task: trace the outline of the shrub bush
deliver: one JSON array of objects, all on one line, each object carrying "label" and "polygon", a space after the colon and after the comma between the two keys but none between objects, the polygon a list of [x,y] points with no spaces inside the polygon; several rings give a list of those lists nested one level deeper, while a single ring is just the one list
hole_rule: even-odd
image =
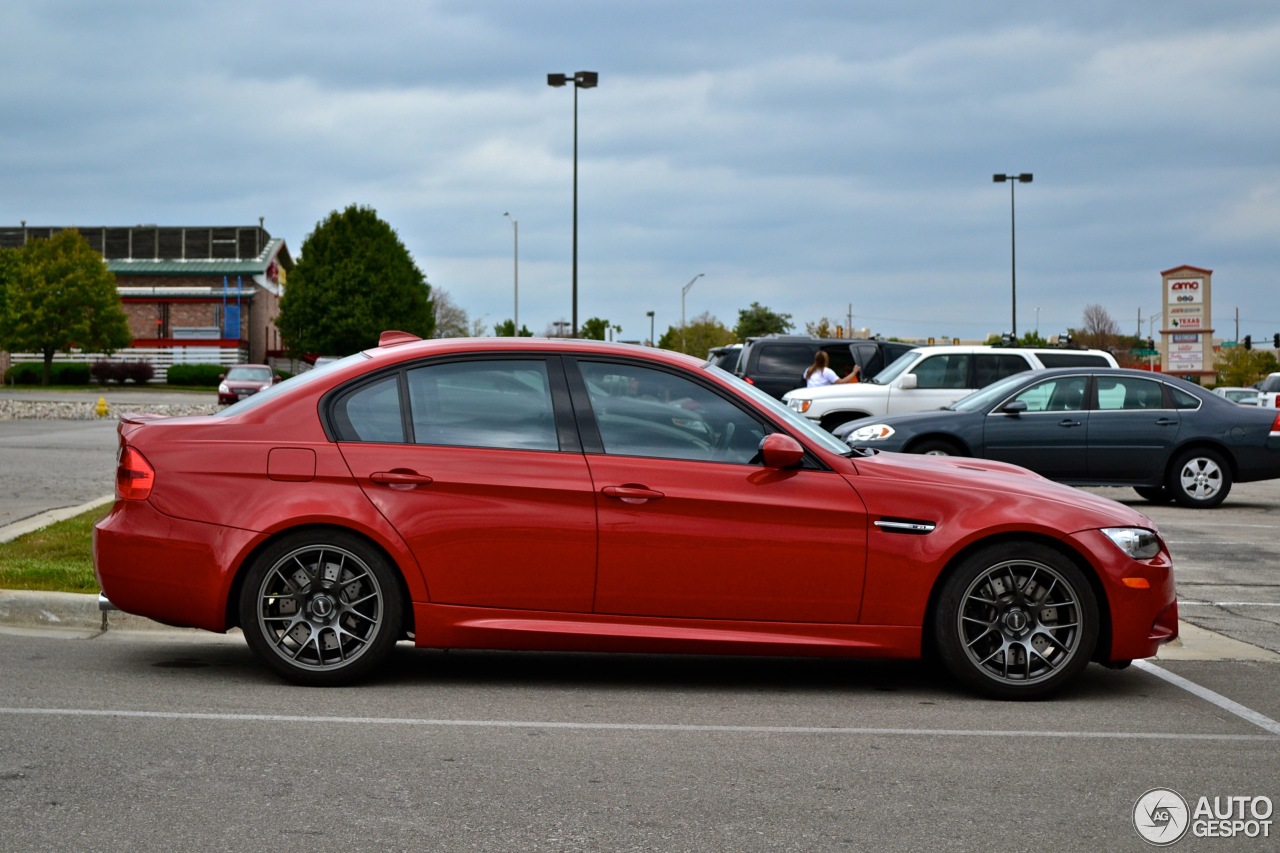
[{"label": "shrub bush", "polygon": [[[54,363],[51,367],[51,385],[88,385],[90,381],[90,365],[86,363]],[[39,363],[21,363],[12,366],[5,374],[4,379],[6,383],[18,385],[41,385],[43,375],[43,365]]]},{"label": "shrub bush", "polygon": [[103,385],[112,382],[120,384],[130,381],[140,384],[144,384],[150,381],[154,376],[154,367],[147,361],[122,361],[100,360],[92,365],[90,372],[94,380]]},{"label": "shrub bush", "polygon": [[215,364],[174,364],[167,370],[167,384],[202,387],[216,387],[220,381],[219,377],[225,374],[227,370],[226,366]]}]

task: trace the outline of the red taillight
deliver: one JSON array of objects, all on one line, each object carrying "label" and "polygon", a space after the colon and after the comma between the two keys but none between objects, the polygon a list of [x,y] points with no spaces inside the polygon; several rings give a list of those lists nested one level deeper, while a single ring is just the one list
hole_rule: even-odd
[{"label": "red taillight", "polygon": [[121,451],[116,474],[116,495],[119,500],[147,500],[153,487],[155,474],[154,470],[142,454],[134,448],[126,446]]},{"label": "red taillight", "polygon": [[1277,413],[1272,425],[1270,431],[1272,435],[1280,434],[1280,413]]},{"label": "red taillight", "polygon": [[742,376],[743,380],[748,384],[750,384],[754,385],[754,381],[748,376]]}]

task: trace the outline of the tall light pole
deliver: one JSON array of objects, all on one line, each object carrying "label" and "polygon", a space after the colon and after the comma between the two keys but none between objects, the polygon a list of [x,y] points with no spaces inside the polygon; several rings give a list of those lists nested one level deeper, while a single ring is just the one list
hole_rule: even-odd
[{"label": "tall light pole", "polygon": [[547,84],[553,87],[562,87],[571,81],[574,85],[573,181],[572,266],[572,336],[576,338],[578,334],[578,88],[595,88],[598,84],[598,73],[593,71],[579,71],[572,75],[551,73],[547,75]]},{"label": "tall light pole", "polygon": [[685,297],[699,277],[703,277],[704,273],[699,273],[692,278],[687,284],[683,286],[681,297],[682,302],[681,319],[681,349],[682,351],[686,348],[685,323]]},{"label": "tall light pole", "polygon": [[993,174],[993,182],[1001,183],[1008,182],[1010,186],[1011,198],[1011,275],[1012,313],[1011,330],[1015,343],[1017,338],[1016,322],[1016,237],[1014,189],[1017,183],[1030,183],[1033,178],[1032,173],[1021,173],[1016,175],[1010,174]]},{"label": "tall light pole", "polygon": [[518,221],[511,216],[509,212],[504,212],[504,217],[509,218],[513,226],[514,245],[513,264],[514,294],[513,323],[513,337],[518,337],[520,328],[518,318]]},{"label": "tall light pole", "polygon": [[650,329],[649,346],[656,346],[656,342],[654,340],[654,325],[655,311],[651,310],[646,312],[646,316],[650,319]]}]

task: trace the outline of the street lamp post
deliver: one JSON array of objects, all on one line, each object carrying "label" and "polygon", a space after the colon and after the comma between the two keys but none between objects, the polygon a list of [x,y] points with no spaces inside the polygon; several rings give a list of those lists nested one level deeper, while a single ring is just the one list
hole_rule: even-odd
[{"label": "street lamp post", "polygon": [[684,350],[686,346],[685,324],[685,297],[699,277],[703,277],[704,273],[699,273],[692,278],[687,284],[683,286],[681,297],[682,302],[681,319],[681,349]]},{"label": "street lamp post", "polygon": [[646,316],[650,319],[650,329],[649,346],[656,346],[656,342],[654,340],[654,325],[655,311],[651,310],[646,312]]},{"label": "street lamp post", "polygon": [[504,212],[504,216],[511,220],[513,227],[514,246],[513,261],[514,298],[513,319],[513,337],[519,337],[518,304],[518,221],[511,216],[509,212]]},{"label": "street lamp post", "polygon": [[1011,277],[1012,311],[1011,332],[1016,343],[1017,336],[1016,322],[1016,235],[1014,189],[1017,183],[1030,183],[1033,178],[1032,173],[1021,173],[1016,175],[1008,174],[993,174],[993,182],[1001,183],[1006,182],[1010,183],[1011,201]]},{"label": "street lamp post", "polygon": [[551,73],[547,75],[547,84],[553,87],[562,87],[571,81],[574,85],[573,181],[572,263],[572,333],[575,339],[578,335],[578,88],[595,88],[598,84],[598,73],[593,71],[579,71],[572,75]]}]

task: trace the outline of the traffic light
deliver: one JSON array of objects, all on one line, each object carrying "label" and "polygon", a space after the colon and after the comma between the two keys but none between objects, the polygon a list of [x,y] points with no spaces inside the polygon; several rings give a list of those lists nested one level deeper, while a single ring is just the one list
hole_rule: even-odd
[{"label": "traffic light", "polygon": [[840,339],[844,339],[844,329],[842,325],[836,325],[836,337]]},{"label": "traffic light", "polygon": [[1276,333],[1273,337],[1273,348],[1280,349],[1280,333]]},{"label": "traffic light", "polygon": [[1242,343],[1245,350],[1252,350],[1252,340],[1251,335],[1246,335],[1243,339]]},{"label": "traffic light", "polygon": [[1149,337],[1147,341],[1147,349],[1151,350],[1155,350],[1154,338]]}]

